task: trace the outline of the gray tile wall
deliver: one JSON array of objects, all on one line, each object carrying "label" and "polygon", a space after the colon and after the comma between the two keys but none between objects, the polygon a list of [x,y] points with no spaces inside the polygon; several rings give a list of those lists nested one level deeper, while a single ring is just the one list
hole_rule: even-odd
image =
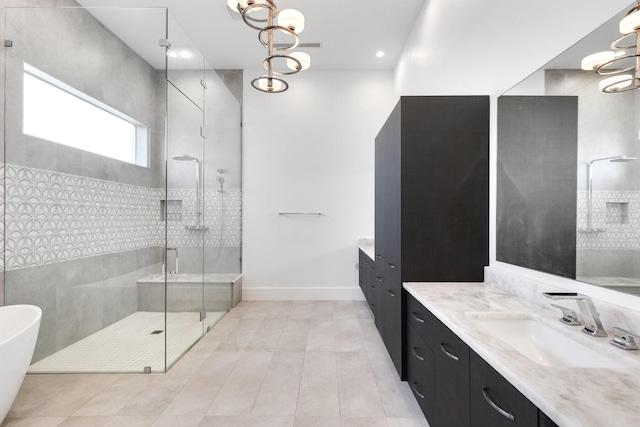
[{"label": "gray tile wall", "polygon": [[6,299],[8,304],[34,304],[42,308],[43,316],[34,359],[35,362],[137,311],[137,293],[136,280],[141,277],[159,272],[161,268],[162,248],[154,247],[92,257],[6,271]]}]

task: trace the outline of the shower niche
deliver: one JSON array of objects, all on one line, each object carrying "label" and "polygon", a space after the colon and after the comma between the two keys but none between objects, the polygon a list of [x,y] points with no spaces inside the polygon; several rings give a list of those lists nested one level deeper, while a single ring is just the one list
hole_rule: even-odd
[{"label": "shower niche", "polygon": [[[4,193],[4,267],[4,304],[35,304],[43,309],[42,325],[30,373],[84,372],[165,372],[241,298],[241,219],[240,104],[166,8],[5,8],[4,39],[14,41],[3,51],[4,85]],[[46,116],[25,116],[31,94],[25,82],[37,79],[99,110],[119,118],[131,139],[119,139],[106,129],[82,137],[86,145],[77,146],[65,137],[49,136],[37,131],[46,127]],[[79,126],[90,119],[66,104],[57,103],[57,108]],[[106,155],[90,145],[125,147],[116,155]],[[24,123],[28,120],[34,132],[26,133]],[[73,131],[73,125],[64,125],[62,131]]]}]

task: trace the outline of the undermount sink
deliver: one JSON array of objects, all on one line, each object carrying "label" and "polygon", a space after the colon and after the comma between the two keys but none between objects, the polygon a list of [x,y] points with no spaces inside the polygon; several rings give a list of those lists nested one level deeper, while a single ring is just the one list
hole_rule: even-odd
[{"label": "undermount sink", "polygon": [[[610,357],[595,350],[550,326],[543,323],[533,315],[514,318],[510,317],[488,317],[471,313],[467,314],[474,319],[476,324],[480,325],[493,335],[515,349],[534,362],[544,366],[555,367],[604,368],[622,368],[639,367],[636,363],[623,359],[622,354],[620,360]],[[582,333],[577,328],[574,333]],[[601,345],[601,341],[599,341],[593,345]],[[559,327],[569,327],[564,326],[559,323]]]}]

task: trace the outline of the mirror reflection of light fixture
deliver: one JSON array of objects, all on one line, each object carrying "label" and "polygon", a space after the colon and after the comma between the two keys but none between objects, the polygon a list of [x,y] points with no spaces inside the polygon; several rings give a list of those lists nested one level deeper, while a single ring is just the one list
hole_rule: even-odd
[{"label": "mirror reflection of light fixture", "polygon": [[582,60],[581,69],[593,71],[603,76],[612,76],[601,81],[599,87],[602,92],[609,93],[623,92],[640,88],[640,0],[637,5],[631,9],[621,21],[619,25],[619,29],[622,35],[612,42],[611,47],[612,51],[597,52],[586,57]]},{"label": "mirror reflection of light fixture", "polygon": [[[267,93],[278,93],[286,91],[289,86],[286,81],[277,76],[293,74],[310,67],[311,60],[309,55],[303,52],[292,52],[288,54],[274,54],[274,51],[286,51],[296,48],[299,42],[299,35],[304,29],[304,17],[302,13],[294,9],[278,10],[273,0],[227,0],[228,6],[234,11],[241,13],[244,21],[249,27],[259,31],[258,39],[268,50],[268,57],[262,62],[267,74],[253,79],[251,83],[254,88]],[[274,46],[274,33],[277,29],[291,37],[291,42],[282,46]],[[280,68],[276,68],[276,62],[281,62]],[[264,11],[266,11],[266,17],[264,17]]]}]

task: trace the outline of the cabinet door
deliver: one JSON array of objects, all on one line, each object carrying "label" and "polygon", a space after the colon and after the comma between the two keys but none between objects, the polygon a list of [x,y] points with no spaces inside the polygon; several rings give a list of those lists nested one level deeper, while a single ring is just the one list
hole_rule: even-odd
[{"label": "cabinet door", "polygon": [[471,426],[484,427],[488,426],[497,427],[538,427],[538,408],[532,403],[487,363],[474,352],[471,352],[471,384],[470,398]]},{"label": "cabinet door", "polygon": [[406,377],[403,364],[403,348],[404,342],[403,335],[404,331],[403,324],[402,293],[401,287],[398,283],[393,283],[384,276],[382,292],[379,293],[381,305],[383,322],[381,335],[391,358],[402,380]]},{"label": "cabinet door", "polygon": [[358,263],[359,277],[359,285],[366,299],[367,283],[367,265],[366,261],[368,257],[367,257],[362,250],[359,250],[359,259]]},{"label": "cabinet door", "polygon": [[[446,426],[469,426],[470,421],[469,404],[469,358],[470,350],[468,346],[442,323],[438,321],[436,328],[437,348],[432,348],[436,356],[436,398],[439,414],[438,412],[439,425]],[[491,426],[487,424],[483,427]]]},{"label": "cabinet door", "polygon": [[435,358],[433,353],[429,347],[415,330],[413,327],[407,326],[407,381],[417,401],[431,426],[435,426],[439,425],[436,420],[435,376]]},{"label": "cabinet door", "polygon": [[551,420],[548,416],[541,411],[539,409],[538,413],[539,419],[538,426],[541,427],[559,427],[555,422]]}]

